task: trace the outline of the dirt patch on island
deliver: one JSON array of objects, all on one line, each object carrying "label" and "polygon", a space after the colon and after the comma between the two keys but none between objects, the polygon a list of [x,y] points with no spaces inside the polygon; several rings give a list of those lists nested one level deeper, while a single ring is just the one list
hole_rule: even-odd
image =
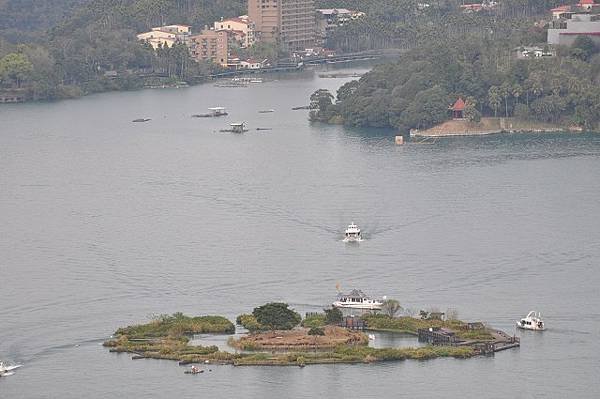
[{"label": "dirt patch on island", "polygon": [[368,344],[368,338],[363,332],[349,330],[341,327],[331,326],[326,326],[324,330],[325,335],[308,335],[308,328],[299,328],[287,331],[273,331],[251,334],[243,337],[233,342],[234,346],[241,349],[254,350],[266,349],[279,350],[290,350],[334,348],[338,345],[364,345]]}]

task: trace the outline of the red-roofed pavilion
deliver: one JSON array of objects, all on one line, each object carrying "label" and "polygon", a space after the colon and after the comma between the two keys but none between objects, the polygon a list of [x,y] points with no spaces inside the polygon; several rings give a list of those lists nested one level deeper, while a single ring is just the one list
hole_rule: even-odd
[{"label": "red-roofed pavilion", "polygon": [[461,97],[459,97],[451,108],[453,118],[456,119],[463,119],[464,115],[465,103]]}]

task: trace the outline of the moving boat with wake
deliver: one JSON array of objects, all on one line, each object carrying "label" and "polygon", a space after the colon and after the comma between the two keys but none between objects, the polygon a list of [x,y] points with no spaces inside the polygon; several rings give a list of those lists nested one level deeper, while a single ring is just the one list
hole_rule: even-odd
[{"label": "moving boat with wake", "polygon": [[353,222],[352,222],[346,229],[344,233],[344,241],[347,242],[358,242],[362,241],[362,237],[360,228]]},{"label": "moving boat with wake", "polygon": [[14,370],[18,369],[19,368],[23,366],[21,365],[10,365],[2,361],[0,361],[0,377],[4,377],[14,375]]}]

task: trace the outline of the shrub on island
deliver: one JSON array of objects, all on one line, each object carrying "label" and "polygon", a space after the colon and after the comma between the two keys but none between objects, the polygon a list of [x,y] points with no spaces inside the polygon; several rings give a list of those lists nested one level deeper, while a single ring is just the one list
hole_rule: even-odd
[{"label": "shrub on island", "polygon": [[296,312],[287,306],[289,305],[285,303],[272,302],[255,308],[252,314],[260,325],[265,326],[272,330],[289,330],[301,323],[301,316]]},{"label": "shrub on island", "polygon": [[130,326],[118,329],[115,333],[116,336],[126,336],[130,339],[137,339],[167,337],[179,337],[192,334],[201,333],[226,333],[230,334],[235,332],[235,326],[227,318],[220,316],[209,316],[189,317],[179,312],[172,315],[161,315],[154,318],[148,323],[144,324]]}]

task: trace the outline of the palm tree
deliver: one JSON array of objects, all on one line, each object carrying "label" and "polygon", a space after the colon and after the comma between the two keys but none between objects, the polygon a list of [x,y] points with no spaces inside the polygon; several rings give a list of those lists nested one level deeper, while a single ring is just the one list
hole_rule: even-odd
[{"label": "palm tree", "polygon": [[490,106],[494,109],[494,116],[497,117],[497,110],[501,103],[501,94],[499,88],[496,86],[491,86],[488,92],[488,102]]}]

